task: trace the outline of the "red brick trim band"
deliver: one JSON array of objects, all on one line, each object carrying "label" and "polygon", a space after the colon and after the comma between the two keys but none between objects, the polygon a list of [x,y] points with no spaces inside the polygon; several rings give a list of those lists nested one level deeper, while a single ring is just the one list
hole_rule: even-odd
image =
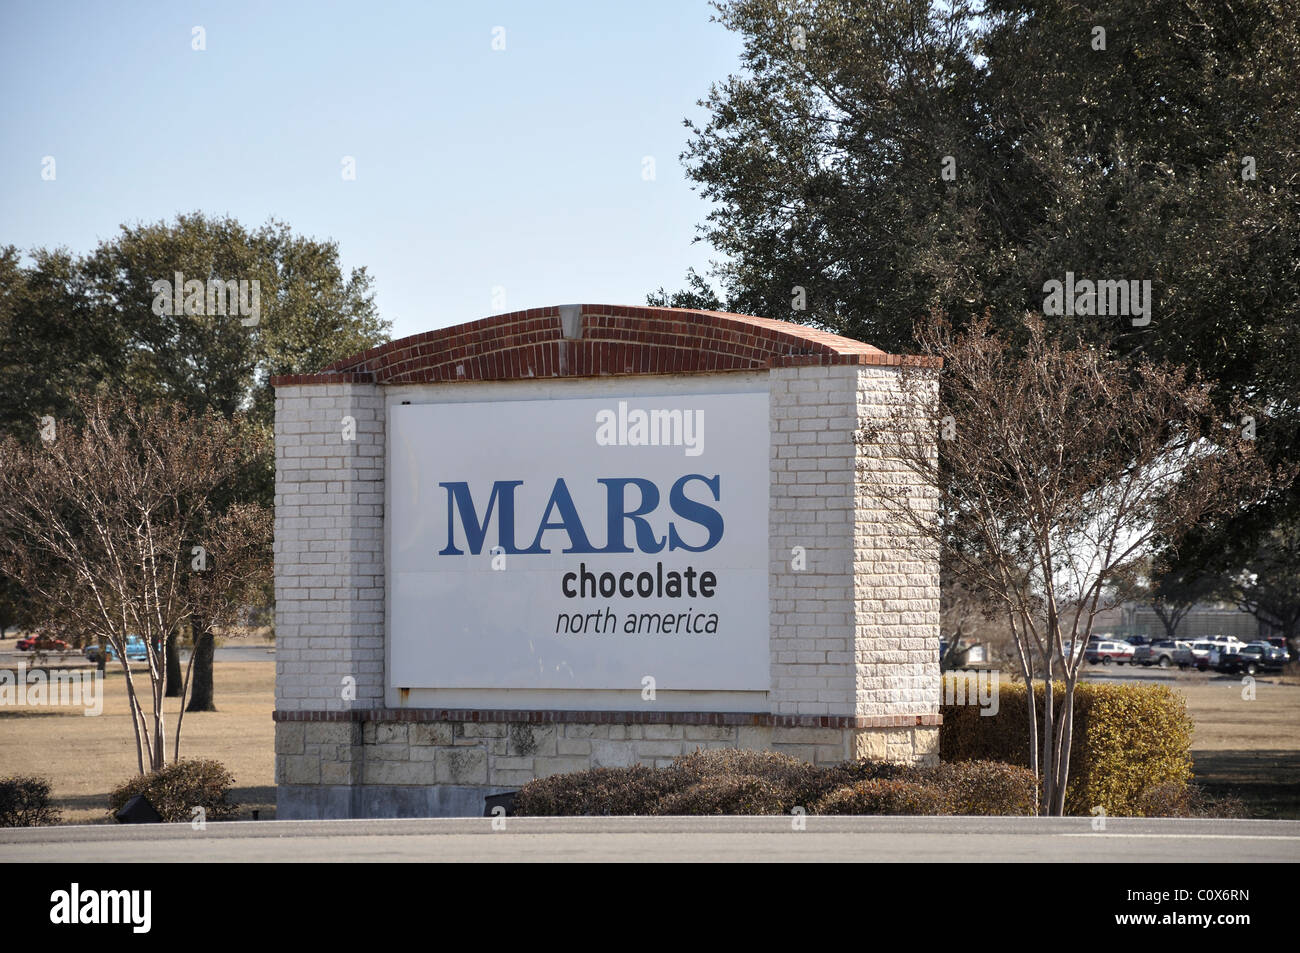
[{"label": "red brick trim band", "polygon": [[[868,344],[795,323],[745,315],[672,308],[588,304],[530,309],[406,337],[345,358],[316,374],[277,375],[270,380],[273,386],[360,383],[396,384],[630,375],[709,373],[820,365],[940,366],[936,358],[888,354]],[[565,338],[561,310],[576,309],[580,332],[573,338]]]},{"label": "red brick trim band", "polygon": [[942,725],[941,714],[863,716],[802,715],[737,712],[600,711],[560,710],[405,709],[374,709],[273,711],[273,721],[278,722],[505,722],[591,724],[660,724],[859,729]]},{"label": "red brick trim band", "polygon": [[326,372],[328,373],[280,375],[271,378],[272,386],[278,386],[373,383],[374,375],[369,372]]}]

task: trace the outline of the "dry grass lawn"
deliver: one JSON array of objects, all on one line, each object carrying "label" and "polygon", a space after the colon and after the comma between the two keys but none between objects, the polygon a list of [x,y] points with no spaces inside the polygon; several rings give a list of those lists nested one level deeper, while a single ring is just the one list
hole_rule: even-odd
[{"label": "dry grass lawn", "polygon": [[1192,749],[1196,781],[1212,795],[1234,795],[1244,802],[1251,817],[1300,818],[1300,679],[1261,676],[1255,687],[1254,700],[1243,699],[1241,679],[1208,680],[1177,684],[1187,699],[1188,710],[1195,724]]},{"label": "dry grass lawn", "polygon": [[[1196,726],[1192,748],[1197,779],[1211,794],[1240,796],[1252,817],[1300,817],[1300,679],[1269,677],[1257,683],[1255,699],[1243,700],[1241,682],[1186,675],[1174,684],[1184,695]],[[67,823],[106,822],[108,790],[136,773],[136,756],[121,674],[108,675],[104,711],[100,717],[86,717],[77,709],[0,707],[0,775],[35,774],[51,778],[54,796]],[[243,807],[241,816],[248,819],[256,808],[262,818],[274,818],[274,664],[263,662],[217,662],[215,668],[217,712],[185,715],[181,756],[217,759],[237,777],[235,797]],[[176,705],[172,701],[167,708],[170,730],[174,732]]]},{"label": "dry grass lawn", "polygon": [[[0,708],[0,775],[40,775],[51,779],[53,796],[68,823],[110,822],[107,805],[108,791],[137,773],[137,757],[122,675],[108,667],[103,713],[97,717],[85,716],[79,708]],[[274,817],[274,662],[216,662],[214,668],[216,712],[185,714],[182,727],[180,756],[220,760],[237,779],[233,798],[242,805],[241,819],[251,818],[251,809],[258,809],[260,818]],[[168,733],[167,758],[171,761],[178,704],[169,698],[165,707]],[[143,664],[132,667],[145,671]]]}]

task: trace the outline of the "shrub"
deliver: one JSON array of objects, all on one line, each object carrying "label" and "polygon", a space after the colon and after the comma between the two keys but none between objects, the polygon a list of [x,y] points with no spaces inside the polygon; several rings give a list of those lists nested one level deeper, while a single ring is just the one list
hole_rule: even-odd
[{"label": "shrub", "polygon": [[55,824],[60,821],[60,810],[50,804],[51,785],[47,779],[37,777],[14,776],[0,779],[0,827],[28,827]]},{"label": "shrub", "polygon": [[[1102,806],[1109,816],[1141,816],[1141,794],[1148,789],[1163,785],[1185,786],[1191,779],[1190,739],[1193,726],[1182,697],[1163,685],[1121,685],[1081,683],[1076,687],[1069,777],[1066,790],[1065,813],[1087,817],[1094,806]],[[943,724],[940,730],[940,757],[945,762],[984,760],[1028,766],[1028,696],[1024,685],[1003,681],[999,687],[999,712],[988,718],[974,705],[942,706]],[[1034,686],[1041,720],[1043,686]],[[1059,682],[1055,698],[1060,713],[1063,687]],[[1051,747],[1040,739],[1040,756]]]},{"label": "shrub", "polygon": [[680,757],[668,768],[656,770],[647,767],[603,768],[531,781],[518,792],[512,814],[546,816],[603,815],[786,815],[799,806],[809,813],[862,814],[1032,814],[1035,786],[1032,772],[1006,764],[978,764],[919,766],[865,760],[820,767],[775,752],[738,749],[711,749]]},{"label": "shrub", "polygon": [[660,798],[655,810],[655,814],[704,816],[717,815],[763,815],[784,814],[784,799],[778,784],[769,779],[750,775],[732,776],[718,775],[703,778],[682,789],[670,791]]},{"label": "shrub", "polygon": [[1236,798],[1212,798],[1195,784],[1166,783],[1153,786],[1143,791],[1138,801],[1141,816],[1150,817],[1192,818],[1209,817],[1246,817],[1245,805]]},{"label": "shrub", "polygon": [[[676,759],[668,770],[672,775],[669,782],[674,791],[714,778],[754,777],[764,780],[770,787],[773,810],[758,812],[705,812],[710,813],[788,813],[796,806],[807,806],[831,789],[844,782],[841,778],[811,764],[785,754],[762,750],[726,748],[722,749],[701,749]],[[696,813],[692,811],[660,811],[664,813]]]},{"label": "shrub", "polygon": [[1035,815],[1037,807],[1038,783],[1031,769],[997,761],[970,761],[953,763],[941,763],[928,771],[927,783],[943,795],[944,813],[958,815],[999,816],[1020,816]]},{"label": "shrub", "polygon": [[830,815],[934,815],[946,813],[944,796],[940,790],[924,783],[899,779],[874,778],[855,782],[829,792],[812,805],[810,813]]},{"label": "shrub", "polygon": [[110,814],[116,814],[134,795],[143,795],[166,822],[191,821],[193,807],[204,807],[206,820],[225,820],[235,818],[239,805],[229,800],[229,792],[236,779],[220,762],[213,760],[183,759],[152,773],[133,777],[111,792],[109,796]]},{"label": "shrub", "polygon": [[635,765],[628,767],[604,767],[571,774],[556,775],[527,782],[517,794],[511,813],[519,815],[556,816],[648,815],[653,813],[661,795],[669,790],[669,779],[666,772],[657,772],[649,767]]}]

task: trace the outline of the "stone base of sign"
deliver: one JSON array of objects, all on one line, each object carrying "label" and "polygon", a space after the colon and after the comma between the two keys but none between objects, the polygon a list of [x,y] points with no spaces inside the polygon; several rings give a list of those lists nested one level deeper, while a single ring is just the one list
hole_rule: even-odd
[{"label": "stone base of sign", "polygon": [[862,758],[932,764],[938,757],[938,716],[887,716],[879,718],[774,716],[748,713],[673,713],[670,717],[626,719],[629,713],[586,713],[588,721],[578,712],[358,712],[278,712],[276,735],[277,816],[283,819],[371,817],[482,816],[485,796],[518,788],[532,779],[602,767],[642,765],[665,768],[676,758],[699,749],[736,748],[777,751],[818,765]]},{"label": "stone base of sign", "polygon": [[292,820],[371,818],[476,817],[484,815],[485,796],[515,790],[519,786],[509,787],[440,785],[307,785],[280,784],[277,789],[277,820]]}]

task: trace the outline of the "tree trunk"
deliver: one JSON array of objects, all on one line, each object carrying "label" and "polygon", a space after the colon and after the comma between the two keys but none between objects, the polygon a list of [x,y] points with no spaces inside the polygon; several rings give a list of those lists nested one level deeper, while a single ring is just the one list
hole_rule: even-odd
[{"label": "tree trunk", "polygon": [[1042,779],[1038,714],[1034,686],[1034,669],[1032,651],[1027,649],[1020,652],[1020,663],[1025,681],[1028,710],[1029,734],[1029,767],[1034,773],[1036,785],[1035,792],[1035,814],[1041,814],[1042,806],[1041,792],[1042,788]]},{"label": "tree trunk", "polygon": [[1170,640],[1174,639],[1178,624],[1179,619],[1167,617],[1165,613],[1158,609],[1155,611],[1162,624],[1166,634],[1166,638]]},{"label": "tree trunk", "polygon": [[1063,700],[1063,711],[1061,717],[1061,741],[1056,779],[1057,784],[1056,801],[1052,809],[1052,815],[1065,816],[1065,801],[1069,778],[1070,752],[1073,734],[1074,697],[1075,683],[1067,679],[1065,686],[1065,696]]},{"label": "tree trunk", "polygon": [[1046,809],[1047,815],[1052,815],[1056,791],[1056,755],[1055,706],[1052,661],[1049,655],[1046,674],[1043,713],[1043,725],[1041,737],[1045,750],[1042,760],[1043,774],[1043,796],[1042,803]]},{"label": "tree trunk", "polygon": [[173,698],[182,696],[183,686],[183,681],[179,650],[179,633],[176,629],[167,636],[166,646],[165,697]]},{"label": "tree trunk", "polygon": [[186,712],[215,711],[213,684],[213,671],[214,637],[210,631],[206,631],[202,625],[196,622],[192,630],[193,654],[193,668],[190,703],[186,706]]}]

